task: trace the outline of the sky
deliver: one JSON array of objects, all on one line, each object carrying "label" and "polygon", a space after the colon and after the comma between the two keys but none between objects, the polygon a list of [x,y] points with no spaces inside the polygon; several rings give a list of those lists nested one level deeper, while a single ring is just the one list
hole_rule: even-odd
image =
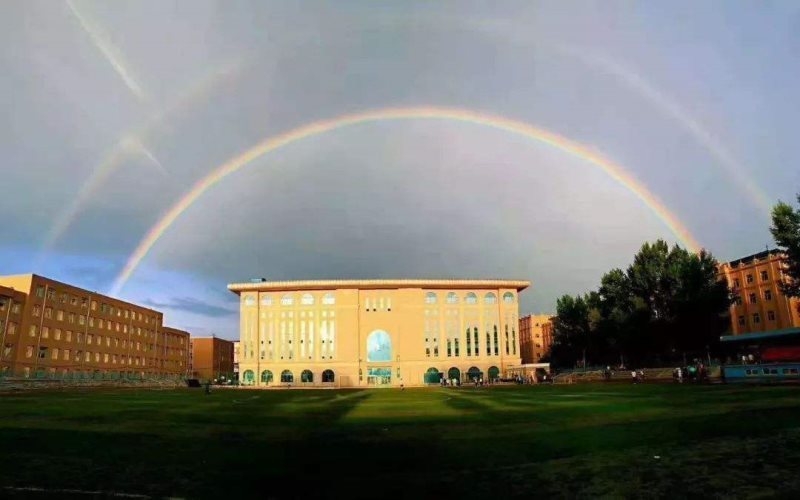
[{"label": "sky", "polygon": [[[0,274],[37,273],[164,311],[166,324],[203,335],[238,338],[237,299],[225,285],[260,277],[272,280],[352,278],[509,278],[533,282],[520,298],[520,313],[553,313],[557,296],[590,291],[608,269],[627,266],[642,242],[658,238],[687,245],[665,221],[664,210],[701,245],[723,261],[758,252],[771,244],[768,210],[778,200],[793,201],[800,188],[800,154],[797,137],[800,95],[800,4],[796,2],[690,1],[374,2],[163,1],[9,0],[0,6]],[[319,121],[384,109],[434,108],[451,112],[399,119],[378,119],[301,134],[224,176],[183,207],[135,263],[131,259],[150,231],[207,176],[262,142]],[[601,157],[635,181],[636,190],[593,162],[549,142],[496,126],[500,119],[536,128]],[[456,120],[453,109],[491,120]]]}]

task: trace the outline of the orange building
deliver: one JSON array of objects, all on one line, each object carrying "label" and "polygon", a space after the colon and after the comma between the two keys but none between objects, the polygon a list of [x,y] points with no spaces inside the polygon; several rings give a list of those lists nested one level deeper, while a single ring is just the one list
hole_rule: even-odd
[{"label": "orange building", "polygon": [[784,278],[783,269],[785,256],[778,250],[769,250],[731,261],[720,265],[720,274],[724,276],[730,288],[736,296],[734,303],[730,306],[731,324],[731,332],[735,335],[746,333],[771,331],[800,326],[800,300],[787,298],[781,291],[779,285]]},{"label": "orange building", "polygon": [[520,318],[519,322],[521,358],[523,364],[539,363],[543,357],[549,353],[552,343],[552,315],[528,315]]},{"label": "orange building", "polygon": [[0,362],[0,373],[19,377],[99,378],[185,375],[188,364],[188,333],[162,327],[163,314],[159,312],[33,274],[0,277],[0,312],[5,314],[2,320],[2,358]]},{"label": "orange building", "polygon": [[219,379],[223,377],[229,380],[233,379],[234,371],[234,342],[216,337],[194,337],[191,339],[192,361],[191,373],[193,378],[197,378],[202,380]]}]

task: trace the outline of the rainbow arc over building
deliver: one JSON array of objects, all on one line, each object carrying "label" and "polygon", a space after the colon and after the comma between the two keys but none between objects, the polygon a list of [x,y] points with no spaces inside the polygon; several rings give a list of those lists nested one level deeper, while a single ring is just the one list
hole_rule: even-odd
[{"label": "rainbow arc over building", "polygon": [[643,202],[667,227],[679,242],[692,251],[698,251],[701,247],[690,231],[650,190],[619,165],[605,158],[600,154],[577,142],[531,124],[497,115],[465,109],[433,106],[391,107],[365,111],[312,122],[266,139],[220,165],[199,181],[165,213],[147,233],[127,260],[109,292],[113,295],[118,294],[159,239],[184,212],[210,189],[225,178],[266,155],[285,146],[316,136],[351,126],[376,122],[407,120],[444,120],[471,124],[488,127],[524,137],[550,146],[583,160],[589,164],[600,169]]}]

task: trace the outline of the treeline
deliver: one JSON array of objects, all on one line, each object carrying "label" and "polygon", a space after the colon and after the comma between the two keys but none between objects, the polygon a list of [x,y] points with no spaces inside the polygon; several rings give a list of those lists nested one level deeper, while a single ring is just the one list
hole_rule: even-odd
[{"label": "treeline", "polygon": [[705,251],[693,253],[677,245],[670,248],[665,241],[659,240],[653,243],[645,243],[634,257],[633,262],[626,270],[614,269],[604,275],[597,290],[581,296],[564,295],[557,300],[557,314],[554,320],[554,341],[551,352],[551,363],[558,367],[573,367],[587,365],[610,365],[643,366],[679,361],[685,356],[702,357],[715,352],[720,337],[729,327],[729,307],[732,297],[726,282],[718,276],[718,263],[711,254]]}]

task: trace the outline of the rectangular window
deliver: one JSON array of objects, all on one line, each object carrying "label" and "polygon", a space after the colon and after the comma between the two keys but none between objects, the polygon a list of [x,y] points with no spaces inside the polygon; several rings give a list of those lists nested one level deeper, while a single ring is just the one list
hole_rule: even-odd
[{"label": "rectangular window", "polygon": [[769,277],[768,276],[768,272],[766,271],[761,271],[761,280],[764,281],[768,281]]},{"label": "rectangular window", "polygon": [[751,304],[753,304],[757,303],[757,297],[755,293],[750,293],[749,296],[749,300]]},{"label": "rectangular window", "polygon": [[46,307],[45,309],[45,313],[44,317],[47,319],[52,319],[53,314],[53,309],[50,307]]},{"label": "rectangular window", "polygon": [[29,335],[30,337],[34,337],[36,336],[38,331],[37,326],[38,325],[32,324],[29,328]]},{"label": "rectangular window", "polygon": [[38,305],[34,305],[33,309],[32,314],[34,317],[39,317],[41,314],[41,307]]},{"label": "rectangular window", "polygon": [[751,274],[747,274],[746,279],[746,280],[748,284],[753,282],[754,280],[753,275]]},{"label": "rectangular window", "polygon": [[42,338],[45,339],[49,338],[49,327],[45,326],[42,329]]},{"label": "rectangular window", "polygon": [[764,299],[767,301],[771,301],[772,299],[772,295],[771,290],[765,290],[764,293]]},{"label": "rectangular window", "polygon": [[33,357],[33,353],[34,347],[35,346],[29,345],[27,347],[26,345],[25,356],[27,358],[31,358]]},{"label": "rectangular window", "polygon": [[65,360],[69,360],[70,358],[70,349],[64,349],[63,355],[63,359]]},{"label": "rectangular window", "polygon": [[775,321],[775,312],[771,310],[767,312],[768,316],[768,320],[771,321]]},{"label": "rectangular window", "polygon": [[47,355],[48,348],[45,346],[41,346],[40,348],[39,346],[39,351],[38,355],[39,359],[46,359]]},{"label": "rectangular window", "polygon": [[36,296],[40,298],[43,298],[44,296],[45,290],[44,286],[43,286],[40,285],[36,287]]},{"label": "rectangular window", "polygon": [[459,339],[457,338],[455,339],[454,340],[454,349],[455,357],[459,357],[460,356],[459,349]]},{"label": "rectangular window", "polygon": [[754,325],[755,324],[759,324],[760,322],[760,317],[759,313],[754,313],[752,316]]},{"label": "rectangular window", "polygon": [[62,310],[58,310],[56,313],[56,319],[59,321],[63,321],[64,319],[64,311]]},{"label": "rectangular window", "polygon": [[62,333],[61,329],[57,328],[55,329],[54,330],[54,334],[53,336],[54,340],[61,340],[61,333]]}]

